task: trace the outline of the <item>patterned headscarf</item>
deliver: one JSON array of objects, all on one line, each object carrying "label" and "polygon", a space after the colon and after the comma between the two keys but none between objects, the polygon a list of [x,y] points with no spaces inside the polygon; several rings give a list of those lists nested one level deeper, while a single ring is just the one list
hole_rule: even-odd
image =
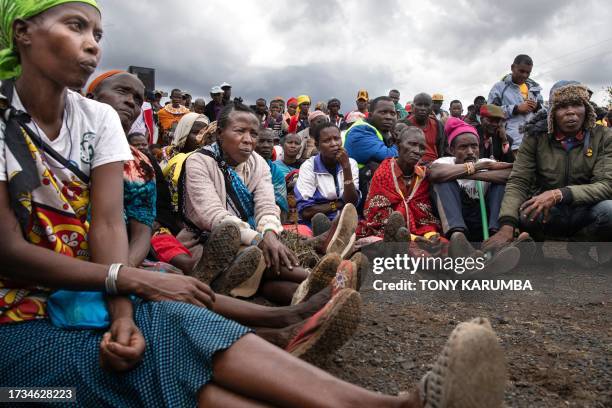
[{"label": "patterned headscarf", "polygon": [[53,7],[70,2],[76,2],[88,4],[99,10],[96,0],[0,0],[0,79],[8,79],[18,77],[21,73],[21,67],[17,53],[14,47],[13,34],[13,24],[16,19],[26,20],[44,12]]}]

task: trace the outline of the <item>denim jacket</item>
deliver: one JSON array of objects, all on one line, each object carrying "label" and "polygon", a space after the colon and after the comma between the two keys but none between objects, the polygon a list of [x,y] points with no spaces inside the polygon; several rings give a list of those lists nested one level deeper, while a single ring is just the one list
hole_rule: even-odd
[{"label": "denim jacket", "polygon": [[[523,136],[519,129],[526,121],[530,119],[533,113],[523,114],[513,114],[513,111],[516,106],[524,102],[519,86],[512,81],[512,75],[508,74],[500,81],[495,84],[488,95],[488,103],[500,106],[504,111],[506,118],[506,134],[513,138],[512,150],[518,149],[522,142]],[[540,85],[531,79],[527,79],[526,83],[528,88],[529,98],[537,102],[542,106],[543,102]]]}]

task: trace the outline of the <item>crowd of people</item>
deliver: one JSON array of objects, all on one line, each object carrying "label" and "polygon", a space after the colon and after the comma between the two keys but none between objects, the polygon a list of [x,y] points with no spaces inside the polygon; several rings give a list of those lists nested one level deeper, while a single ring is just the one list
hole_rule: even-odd
[{"label": "crowd of people", "polygon": [[[611,263],[600,243],[612,241],[612,114],[590,102],[590,88],[576,81],[558,81],[545,102],[542,88],[530,76],[534,62],[527,54],[515,57],[509,74],[493,85],[487,99],[478,95],[464,117],[462,102],[453,100],[445,112],[443,94],[419,92],[405,105],[398,89],[371,99],[367,90],[358,90],[355,109],[343,115],[339,98],[313,104],[309,96],[259,98],[248,107],[227,82],[212,87],[209,102],[174,88],[163,106],[161,92],[146,89],[138,77],[120,69],[106,72],[89,81],[100,59],[101,17],[96,1],[0,2],[0,74],[3,107],[0,143],[0,218],[6,240],[0,255],[3,267],[0,280],[0,386],[75,386],[82,405],[318,406],[501,407],[506,379],[503,351],[488,321],[480,317],[457,326],[431,369],[410,392],[388,397],[346,383],[317,368],[351,337],[360,323],[360,283],[369,266],[365,248],[384,251],[386,243],[404,244],[409,254],[450,258],[484,256],[487,265],[479,276],[496,276],[538,256],[543,240],[569,240],[575,261],[589,268]],[[265,299],[267,306],[252,301],[254,297]]]}]

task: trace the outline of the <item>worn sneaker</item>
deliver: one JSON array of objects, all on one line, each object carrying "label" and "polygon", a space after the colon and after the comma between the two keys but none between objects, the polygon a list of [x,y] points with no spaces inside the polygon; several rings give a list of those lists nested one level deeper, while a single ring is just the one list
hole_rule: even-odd
[{"label": "worn sneaker", "polygon": [[328,286],[336,273],[338,267],[342,260],[338,254],[332,253],[327,255],[326,255],[320,260],[307,277],[298,287],[294,294],[291,304],[294,305],[307,300],[312,296]]},{"label": "worn sneaker", "polygon": [[478,318],[459,324],[453,331],[431,370],[424,375],[419,384],[419,392],[423,408],[441,408],[445,407],[462,408],[493,408],[502,407],[506,380],[506,369],[503,351],[496,336],[487,319]]},{"label": "worn sneaker", "polygon": [[370,265],[369,260],[367,256],[361,252],[357,252],[349,259],[354,263],[355,263],[357,275],[357,286],[355,290],[359,291],[364,276],[368,273]]},{"label": "worn sneaker", "polygon": [[240,237],[240,230],[235,224],[228,222],[223,222],[214,228],[207,240],[203,245],[202,255],[200,259],[193,270],[193,276],[205,283],[210,285],[230,264],[236,256],[241,244]]},{"label": "worn sneaker", "polygon": [[517,266],[520,260],[521,254],[520,250],[515,246],[509,245],[499,250],[489,259],[485,263],[485,267],[482,272],[477,272],[476,275],[485,274],[486,276],[499,275],[509,272]]},{"label": "worn sneaker", "polygon": [[451,235],[450,240],[448,253],[451,258],[469,257],[473,254],[475,250],[466,237],[464,233],[460,231],[456,231]]},{"label": "worn sneaker", "polygon": [[312,217],[311,221],[313,236],[318,236],[326,232],[330,229],[332,223],[326,215],[322,213],[317,213]]},{"label": "worn sneaker", "polygon": [[252,277],[257,270],[263,256],[262,250],[255,246],[251,246],[239,253],[228,268],[224,271],[212,282],[211,287],[214,292],[223,295],[229,295],[232,290]]},{"label": "worn sneaker", "polygon": [[304,325],[289,343],[285,350],[295,356],[318,366],[326,365],[327,358],[346,343],[352,336],[357,329],[359,324],[361,311],[361,299],[359,293],[351,289],[343,289],[336,294],[321,310],[307,320]]},{"label": "worn sneaker", "polygon": [[359,289],[359,272],[358,268],[354,262],[350,260],[343,260],[338,267],[335,275],[332,280],[332,297],[336,295],[339,292],[344,289],[352,289],[358,291]]},{"label": "worn sneaker", "polygon": [[329,239],[326,249],[326,254],[335,253],[343,256],[350,250],[355,239],[355,231],[357,226],[358,218],[356,209],[352,204],[348,203],[344,207],[340,215],[337,226],[333,232],[333,234]]},{"label": "worn sneaker", "polygon": [[394,210],[389,217],[384,227],[383,234],[384,232],[383,238],[384,242],[397,242],[397,233],[401,227],[406,227],[406,222],[402,214]]}]

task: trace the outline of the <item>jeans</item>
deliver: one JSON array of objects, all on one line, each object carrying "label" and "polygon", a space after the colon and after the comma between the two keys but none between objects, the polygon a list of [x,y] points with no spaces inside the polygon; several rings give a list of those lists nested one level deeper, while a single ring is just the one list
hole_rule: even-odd
[{"label": "jeans", "polygon": [[[441,221],[443,230],[448,239],[454,231],[461,231],[465,233],[468,239],[472,242],[482,242],[484,238],[481,214],[479,201],[471,199],[464,193],[460,189],[459,184],[455,181],[433,184],[433,193],[434,199]],[[489,231],[495,231],[499,229],[498,219],[502,201],[505,190],[505,185],[491,184],[485,196],[485,200],[488,218],[488,225]]]},{"label": "jeans", "polygon": [[526,219],[521,216],[520,223],[520,229],[528,232],[537,241],[543,241],[547,239],[569,239],[573,241],[596,242],[608,242],[612,241],[612,200],[605,200],[593,205],[574,206],[564,205],[558,205],[550,209],[548,221],[544,224],[542,215],[532,222]]}]

